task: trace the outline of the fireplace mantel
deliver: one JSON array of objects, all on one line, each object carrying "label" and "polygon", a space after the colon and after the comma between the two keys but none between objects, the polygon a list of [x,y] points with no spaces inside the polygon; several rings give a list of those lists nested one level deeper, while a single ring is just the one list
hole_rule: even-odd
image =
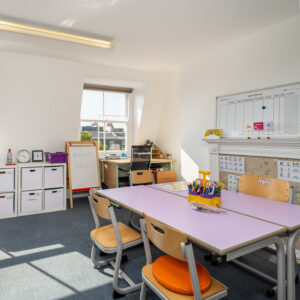
[{"label": "fireplace mantel", "polygon": [[290,138],[272,138],[268,139],[264,138],[258,139],[254,137],[250,139],[244,138],[232,138],[210,139],[203,139],[203,141],[209,145],[210,151],[210,161],[212,174],[212,178],[219,181],[219,154],[250,156],[275,157],[277,158],[300,159],[300,137]]}]

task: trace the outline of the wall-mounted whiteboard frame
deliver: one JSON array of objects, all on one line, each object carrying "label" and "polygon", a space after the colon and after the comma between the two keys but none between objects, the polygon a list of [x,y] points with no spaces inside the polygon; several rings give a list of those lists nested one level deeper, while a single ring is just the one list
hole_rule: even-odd
[{"label": "wall-mounted whiteboard frame", "polygon": [[99,163],[98,142],[94,141],[68,141],[66,144],[66,148],[68,155],[68,171],[69,185],[70,203],[70,207],[73,208],[73,192],[89,190],[91,188],[101,188],[100,164]]},{"label": "wall-mounted whiteboard frame", "polygon": [[[279,138],[287,137],[291,138],[300,136],[300,82],[288,84],[238,93],[216,97],[216,128],[222,128],[222,137],[227,138],[239,138],[263,136],[271,136]],[[274,130],[269,130],[265,129],[262,131],[246,131],[244,127],[246,122],[269,122],[274,121]]]}]

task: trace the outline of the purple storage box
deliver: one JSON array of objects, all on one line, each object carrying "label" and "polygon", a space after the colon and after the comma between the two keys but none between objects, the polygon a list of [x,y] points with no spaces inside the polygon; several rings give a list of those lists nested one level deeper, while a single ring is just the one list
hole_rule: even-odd
[{"label": "purple storage box", "polygon": [[47,162],[54,163],[67,163],[68,155],[67,153],[63,152],[49,153],[51,152],[45,152],[45,157]]}]

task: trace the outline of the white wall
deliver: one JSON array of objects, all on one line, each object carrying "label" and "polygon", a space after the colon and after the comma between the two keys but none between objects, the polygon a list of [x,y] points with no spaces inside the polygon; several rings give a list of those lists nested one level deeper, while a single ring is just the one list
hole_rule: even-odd
[{"label": "white wall", "polygon": [[162,112],[159,127],[155,141],[162,151],[164,153],[168,153],[172,154],[172,158],[176,160],[174,164],[174,169],[176,170],[177,178],[179,181],[181,172],[180,157],[180,104],[179,100],[180,82],[180,72],[176,72],[169,77],[167,93]]},{"label": "white wall", "polygon": [[215,100],[217,96],[288,83],[300,81],[300,17],[296,17],[271,27],[217,50],[206,56],[190,62],[182,68],[181,79],[180,107],[181,125],[181,164],[183,177],[190,180],[197,176],[197,169],[210,170],[208,145],[201,141],[207,128],[215,128]]},{"label": "white wall", "polygon": [[105,78],[112,80],[134,82],[146,87],[145,101],[139,128],[135,135],[139,144],[148,138],[155,139],[159,125],[159,118],[168,86],[168,74],[145,72],[119,68],[86,64],[39,56],[12,52],[0,51],[0,147],[1,161],[9,148],[13,148],[14,155],[19,149],[41,149],[47,151],[63,151],[67,140],[78,140],[80,129],[80,109],[83,83],[88,78],[98,79]]}]

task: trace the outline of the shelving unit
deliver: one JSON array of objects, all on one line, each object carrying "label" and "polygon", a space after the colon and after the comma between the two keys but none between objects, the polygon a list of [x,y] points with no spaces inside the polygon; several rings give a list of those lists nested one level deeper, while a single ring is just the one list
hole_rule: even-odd
[{"label": "shelving unit", "polygon": [[60,163],[55,164],[45,163],[25,163],[23,164],[18,164],[18,215],[26,215],[43,213],[64,210],[66,210],[66,163]]},{"label": "shelving unit", "polygon": [[18,201],[17,200],[18,196],[17,189],[17,168],[14,164],[13,166],[0,165],[0,219],[9,218],[17,216],[17,205]]}]

